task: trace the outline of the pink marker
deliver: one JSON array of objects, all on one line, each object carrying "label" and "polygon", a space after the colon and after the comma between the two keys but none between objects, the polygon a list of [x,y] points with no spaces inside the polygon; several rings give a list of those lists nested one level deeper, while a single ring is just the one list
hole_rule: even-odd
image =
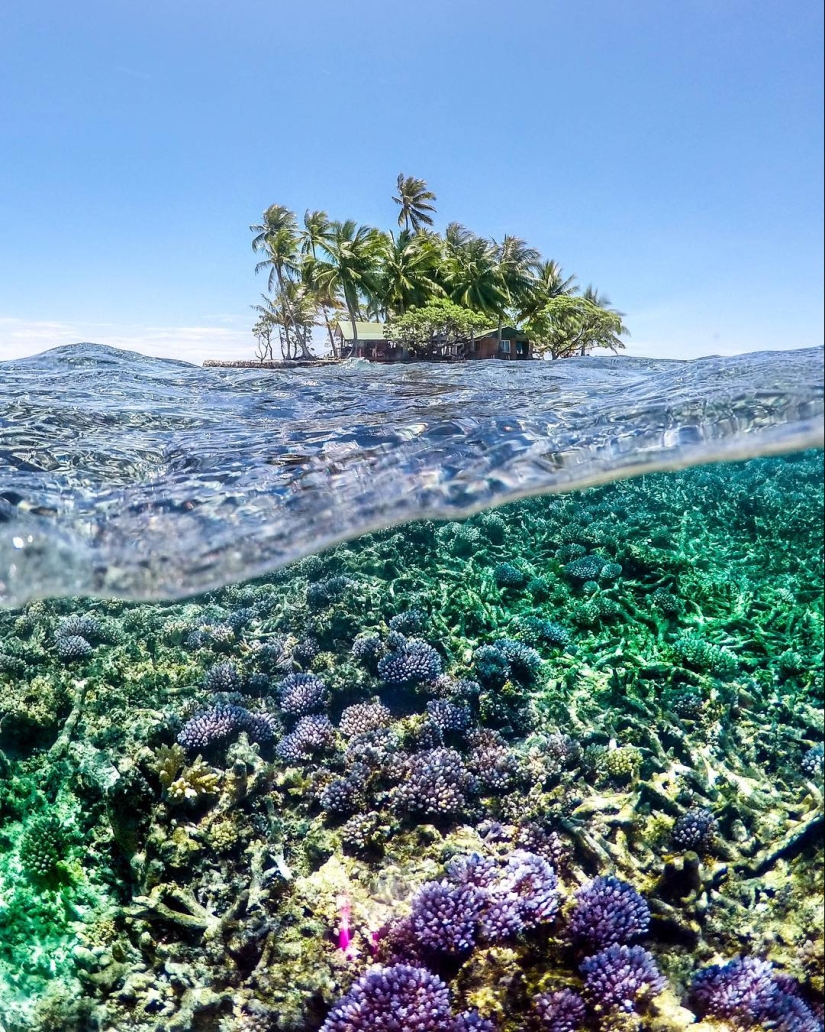
[{"label": "pink marker", "polygon": [[352,911],[351,902],[348,896],[343,895],[338,898],[338,902],[340,917],[340,921],[338,931],[338,946],[344,952],[347,959],[353,959],[355,955],[355,951],[352,945],[351,922],[350,924]]}]

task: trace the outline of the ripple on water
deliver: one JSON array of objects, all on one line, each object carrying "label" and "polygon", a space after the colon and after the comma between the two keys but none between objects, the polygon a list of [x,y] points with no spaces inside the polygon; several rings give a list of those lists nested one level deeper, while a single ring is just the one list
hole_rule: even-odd
[{"label": "ripple on water", "polygon": [[822,445],[822,349],[766,353],[684,362],[616,357],[528,363],[415,364],[392,367],[348,363],[321,369],[281,371],[206,369],[83,343],[0,366],[0,605],[20,605],[37,596],[100,594],[139,598],[178,597],[258,575],[337,541],[388,525],[421,517],[451,519],[522,496],[575,488],[648,471]]}]

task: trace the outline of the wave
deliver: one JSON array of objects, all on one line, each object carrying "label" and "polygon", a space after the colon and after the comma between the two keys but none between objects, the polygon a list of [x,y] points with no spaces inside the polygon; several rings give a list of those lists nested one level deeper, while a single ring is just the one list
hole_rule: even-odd
[{"label": "wave", "polygon": [[149,599],[182,597],[263,574],[311,552],[368,531],[419,518],[453,519],[524,496],[580,488],[645,472],[823,446],[823,349],[759,353],[686,362],[612,357],[529,363],[482,362],[451,365],[415,364],[385,367],[362,363],[290,371],[203,368],[80,343],[0,365],[0,605],[17,606],[38,597],[87,594]]}]

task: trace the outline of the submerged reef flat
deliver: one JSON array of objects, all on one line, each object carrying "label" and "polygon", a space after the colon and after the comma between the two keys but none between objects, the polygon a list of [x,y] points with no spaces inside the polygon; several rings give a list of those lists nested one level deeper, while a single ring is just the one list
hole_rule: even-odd
[{"label": "submerged reef flat", "polygon": [[817,1032],[823,1025],[823,464],[821,451],[640,477],[574,494],[517,502],[458,523],[420,522],[353,540],[266,577],[183,602],[152,604],[66,597],[0,614],[0,1029],[13,1032],[570,1032],[580,1029]]}]

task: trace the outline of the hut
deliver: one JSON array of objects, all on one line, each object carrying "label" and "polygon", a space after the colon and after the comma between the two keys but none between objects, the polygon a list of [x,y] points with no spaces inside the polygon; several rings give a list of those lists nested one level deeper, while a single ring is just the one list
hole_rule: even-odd
[{"label": "hut", "polygon": [[503,327],[481,332],[468,347],[466,358],[473,359],[527,360],[533,358],[533,350],[529,337],[524,333],[510,326]]},{"label": "hut", "polygon": [[[431,361],[454,361],[488,359],[511,360],[524,360],[533,358],[532,344],[526,334],[509,325],[481,332],[475,339],[468,343],[452,344],[437,337],[433,339],[432,353],[424,360]],[[382,363],[403,361],[411,358],[403,347],[387,339],[385,324],[378,322],[355,321],[354,328],[351,321],[341,319],[333,329],[338,355],[343,358],[361,358]]]},{"label": "hut", "polygon": [[386,338],[384,324],[379,322],[356,321],[354,325],[347,320],[340,320],[333,329],[338,354],[343,358],[361,358],[379,362],[393,362],[403,359],[403,349]]}]

